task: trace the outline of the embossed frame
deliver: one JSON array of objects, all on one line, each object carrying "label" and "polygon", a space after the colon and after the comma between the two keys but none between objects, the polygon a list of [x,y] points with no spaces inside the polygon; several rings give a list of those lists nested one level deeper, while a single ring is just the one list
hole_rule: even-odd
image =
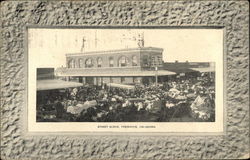
[{"label": "embossed frame", "polygon": [[[125,2],[119,1],[19,1],[6,1],[1,3],[1,39],[2,39],[1,50],[1,159],[31,159],[35,158],[46,159],[106,159],[110,158],[117,159],[178,159],[182,158],[189,159],[195,158],[210,159],[238,158],[249,153],[249,43],[249,8],[248,1],[170,1],[129,1]],[[127,26],[135,27],[148,26],[160,26],[175,27],[223,27],[225,30],[225,43],[226,53],[224,70],[225,72],[225,90],[226,116],[225,127],[226,131],[224,135],[151,135],[94,135],[49,135],[31,135],[26,133],[24,128],[25,126],[22,117],[25,113],[26,103],[26,99],[25,94],[27,90],[26,83],[26,63],[25,37],[27,26],[51,26],[55,27],[66,26],[118,26],[122,27]],[[95,14],[91,16],[88,14]]]}]

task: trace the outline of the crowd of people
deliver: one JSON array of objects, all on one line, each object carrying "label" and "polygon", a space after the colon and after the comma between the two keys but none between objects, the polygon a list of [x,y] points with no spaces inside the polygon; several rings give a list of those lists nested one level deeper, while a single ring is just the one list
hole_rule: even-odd
[{"label": "crowd of people", "polygon": [[108,85],[97,86],[91,85],[86,85],[82,87],[59,90],[41,91],[37,93],[37,121],[63,121],[86,122],[164,122],[177,121],[181,122],[194,121],[202,122],[206,121],[213,122],[215,119],[215,92],[214,79],[206,73],[198,77],[193,77],[171,80],[155,85],[136,85],[134,89],[126,89],[109,87]]}]

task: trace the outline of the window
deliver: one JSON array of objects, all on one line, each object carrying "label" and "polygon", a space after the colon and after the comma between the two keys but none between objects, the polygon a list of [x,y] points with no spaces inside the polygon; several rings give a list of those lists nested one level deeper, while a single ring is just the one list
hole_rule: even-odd
[{"label": "window", "polygon": [[119,68],[120,67],[124,67],[129,65],[128,60],[128,58],[124,56],[123,56],[119,58],[118,63]]},{"label": "window", "polygon": [[161,56],[157,56],[159,62],[163,61],[162,60],[162,57]]},{"label": "window", "polygon": [[73,60],[69,60],[68,63],[68,68],[71,68],[71,61]]},{"label": "window", "polygon": [[143,55],[143,59],[142,57],[143,61],[142,59],[143,63],[143,66],[146,66],[144,67],[149,66],[148,61],[148,56],[147,55]]},{"label": "window", "polygon": [[100,58],[97,58],[97,67],[102,67],[102,58],[98,57]]},{"label": "window", "polygon": [[152,56],[151,59],[151,65],[154,66],[156,65],[156,60],[154,56]]},{"label": "window", "polygon": [[79,62],[79,68],[83,68],[84,67],[83,62],[83,61],[80,57]]},{"label": "window", "polygon": [[138,64],[137,59],[137,58],[138,57],[134,56],[132,58],[132,66],[137,66],[137,62]]},{"label": "window", "polygon": [[68,68],[75,68],[75,60],[71,59],[73,60],[69,60],[68,64]]},{"label": "window", "polygon": [[157,58],[158,63],[157,61],[158,65],[162,65],[162,56],[157,56],[158,60]]},{"label": "window", "polygon": [[113,57],[110,57],[109,60],[109,67],[113,67],[114,66],[114,62]]},{"label": "window", "polygon": [[90,58],[88,58],[85,62],[85,67],[88,68],[92,68],[93,66],[93,60]]},{"label": "window", "polygon": [[151,65],[154,66],[160,66],[162,63],[162,56],[152,56],[151,59]]}]

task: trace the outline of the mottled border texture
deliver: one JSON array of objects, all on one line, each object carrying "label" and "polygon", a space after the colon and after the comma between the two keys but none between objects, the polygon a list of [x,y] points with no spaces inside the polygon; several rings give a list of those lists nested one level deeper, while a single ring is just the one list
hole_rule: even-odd
[{"label": "mottled border texture", "polygon": [[[248,81],[249,69],[249,35],[248,24],[249,20],[248,9],[249,5],[247,1],[164,1],[130,2],[114,1],[110,2],[56,1],[39,2],[35,1],[6,1],[1,3],[1,39],[2,37],[1,53],[1,159],[8,159],[111,159],[130,159],[134,158],[141,159],[176,159],[180,158],[191,159],[225,159],[230,158],[235,159],[247,154],[249,150],[249,85]],[[105,26],[109,25],[116,26],[147,26],[151,25],[174,26],[224,26],[226,31],[225,42],[226,40],[226,77],[226,104],[227,108],[226,131],[226,135],[220,136],[116,136],[81,136],[77,137],[73,136],[28,136],[22,134],[21,116],[24,114],[25,102],[24,92],[27,90],[25,82],[25,63],[25,29],[27,25],[50,26]]]}]

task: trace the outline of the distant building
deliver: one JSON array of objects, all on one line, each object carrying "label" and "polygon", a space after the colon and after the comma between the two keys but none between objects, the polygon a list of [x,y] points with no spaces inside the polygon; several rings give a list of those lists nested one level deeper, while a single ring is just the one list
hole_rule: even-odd
[{"label": "distant building", "polygon": [[56,72],[58,76],[62,76],[79,81],[79,82],[84,83],[99,85],[105,83],[120,83],[125,84],[142,83],[146,84],[153,83],[159,80],[160,82],[163,77],[171,75],[175,75],[175,73],[167,70],[162,69],[163,65],[162,55],[163,49],[154,47],[141,47],[137,48],[133,48],[116,50],[101,51],[70,54],[66,54],[66,68],[57,68]]},{"label": "distant building", "polygon": [[196,77],[202,73],[208,73],[212,76],[214,75],[215,71],[215,62],[191,62],[185,61],[187,62],[180,62],[176,61],[174,62],[167,62],[163,63],[163,69],[165,69],[172,72],[175,72],[177,77],[182,76],[182,77],[185,76],[192,77]]},{"label": "distant building", "polygon": [[54,68],[37,68],[37,80],[50,79],[54,79],[55,75],[54,74]]}]

